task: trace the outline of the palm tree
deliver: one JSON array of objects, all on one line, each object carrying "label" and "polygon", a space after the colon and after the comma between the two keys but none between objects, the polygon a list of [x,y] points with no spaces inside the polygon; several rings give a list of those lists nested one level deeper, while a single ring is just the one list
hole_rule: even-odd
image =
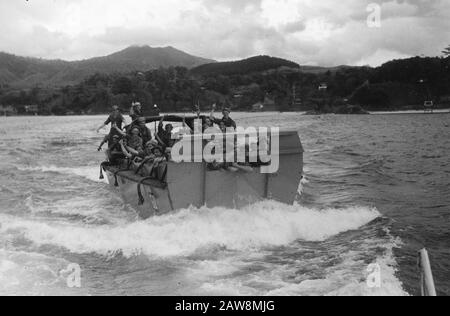
[{"label": "palm tree", "polygon": [[447,57],[450,56],[450,44],[449,46],[442,51],[442,53],[445,54],[443,55]]}]

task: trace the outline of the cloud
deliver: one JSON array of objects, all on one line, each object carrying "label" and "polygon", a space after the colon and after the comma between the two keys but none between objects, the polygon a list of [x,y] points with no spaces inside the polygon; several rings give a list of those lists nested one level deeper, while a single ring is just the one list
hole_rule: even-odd
[{"label": "cloud", "polygon": [[306,25],[305,24],[302,20],[298,20],[298,21],[291,22],[286,24],[284,27],[284,31],[288,34],[301,32],[305,30],[306,29]]},{"label": "cloud", "polygon": [[376,1],[381,7],[381,28],[371,28],[367,27],[367,6],[375,0],[320,0],[152,0],[57,0],[43,0],[17,1],[0,0],[0,50],[22,55],[73,60],[105,55],[135,44],[147,44],[153,46],[173,46],[199,56],[221,60],[231,60],[262,54],[274,55],[290,59],[300,63],[330,66],[344,64],[357,65],[366,63],[377,65],[389,59],[420,55],[438,55],[442,49],[450,43],[450,0],[382,0]]}]

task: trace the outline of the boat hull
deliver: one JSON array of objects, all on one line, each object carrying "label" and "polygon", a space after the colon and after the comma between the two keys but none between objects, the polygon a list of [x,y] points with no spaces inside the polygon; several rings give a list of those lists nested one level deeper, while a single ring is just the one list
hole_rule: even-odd
[{"label": "boat hull", "polygon": [[[103,169],[111,186],[119,193],[126,202],[136,209],[140,217],[145,218],[191,207],[199,208],[205,206],[210,208],[221,207],[239,209],[263,200],[274,200],[289,204],[293,204],[298,195],[298,190],[303,171],[303,149],[297,132],[280,134],[280,166],[277,172],[272,174],[261,173],[261,168],[255,168],[250,172],[241,170],[236,172],[223,169],[213,171],[209,170],[206,163],[184,162],[180,163],[168,162],[165,182],[154,180],[145,180],[130,170],[120,170],[116,167],[104,167]],[[137,193],[140,186],[141,194]]]}]

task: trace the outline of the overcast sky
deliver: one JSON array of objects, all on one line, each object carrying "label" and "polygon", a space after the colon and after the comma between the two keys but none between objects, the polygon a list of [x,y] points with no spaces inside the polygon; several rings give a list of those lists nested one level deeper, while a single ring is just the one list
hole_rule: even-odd
[{"label": "overcast sky", "polygon": [[[390,59],[419,55],[436,56],[450,43],[450,0],[397,0],[389,1],[357,0],[44,0],[0,0],[0,50],[18,55],[74,60],[106,55],[132,45],[166,46],[170,45],[195,55],[220,60],[231,60],[264,54],[286,58],[304,64],[329,66],[345,64],[352,65],[378,65]],[[381,27],[368,27],[367,20],[372,11],[368,11],[369,3],[378,3],[381,8]]]}]

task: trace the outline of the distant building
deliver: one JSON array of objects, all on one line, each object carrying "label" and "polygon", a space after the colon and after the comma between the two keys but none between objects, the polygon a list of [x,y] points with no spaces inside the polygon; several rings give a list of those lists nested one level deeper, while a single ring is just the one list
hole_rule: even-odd
[{"label": "distant building", "polygon": [[252,105],[252,111],[255,112],[260,112],[264,111],[271,112],[277,111],[277,107],[276,106],[275,101],[268,96],[266,96],[263,102],[260,101]]},{"label": "distant building", "polygon": [[434,102],[432,101],[425,101],[424,104],[424,108],[425,112],[429,112],[433,113],[434,111]]},{"label": "distant building", "polygon": [[328,85],[325,83],[321,83],[319,86],[319,91],[323,91],[328,89]]},{"label": "distant building", "polygon": [[267,95],[266,95],[263,103],[265,112],[266,111],[271,111],[269,112],[277,111],[277,107],[274,99],[273,99]]},{"label": "distant building", "polygon": [[264,110],[264,104],[262,102],[258,102],[253,105],[252,106],[252,111],[255,112],[260,112]]},{"label": "distant building", "polygon": [[31,114],[35,115],[39,112],[39,108],[38,105],[26,105],[24,106],[26,114]]},{"label": "distant building", "polygon": [[7,116],[16,115],[17,113],[17,109],[11,106],[6,106],[0,105],[0,115],[3,116]]}]

